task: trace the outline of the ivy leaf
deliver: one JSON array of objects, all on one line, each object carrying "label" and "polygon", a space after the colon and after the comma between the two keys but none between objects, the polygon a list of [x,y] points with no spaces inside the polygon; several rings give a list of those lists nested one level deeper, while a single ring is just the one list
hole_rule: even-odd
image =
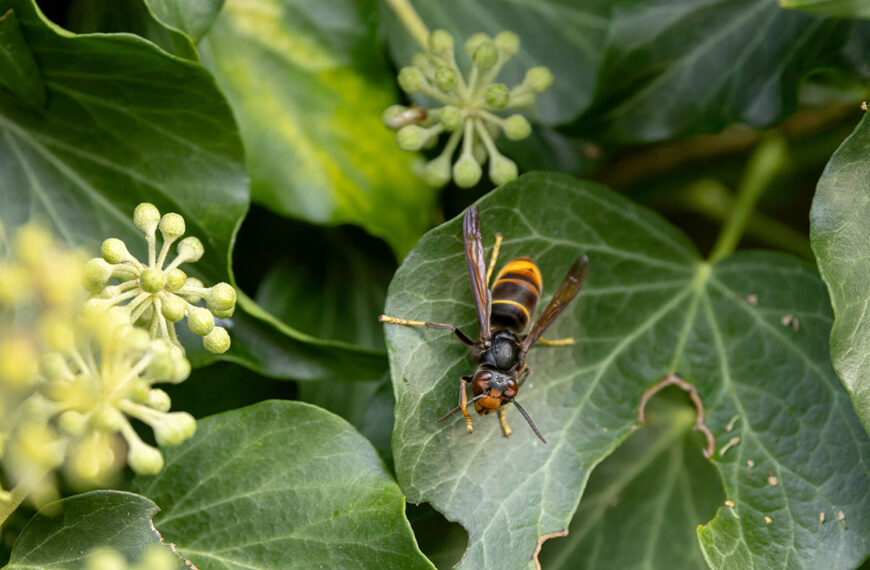
[{"label": "ivy leaf", "polygon": [[698,452],[699,436],[691,434],[696,412],[694,407],[656,396],[646,410],[647,426],[632,435],[610,456],[595,468],[566,537],[546,542],[541,553],[542,568],[649,568],[692,569],[703,568],[705,563],[696,538],[696,527],[713,516],[725,499],[715,468]]},{"label": "ivy leaf", "polygon": [[345,421],[317,407],[297,402],[270,401],[200,420],[196,436],[178,448],[166,450],[166,468],[155,478],[136,478],[133,486],[162,506],[154,524],[165,538],[200,568],[268,568],[307,567],[433,568],[416,546],[410,526],[404,516],[405,499],[372,446]]},{"label": "ivy leaf", "polygon": [[870,334],[870,323],[866,321],[868,299],[870,301],[870,261],[867,257],[870,207],[870,119],[865,115],[854,131],[833,155],[819,181],[811,212],[811,240],[822,278],[827,285],[836,318],[830,338],[830,348],[834,367],[851,395],[856,412],[866,428],[870,430]]},{"label": "ivy leaf", "polygon": [[[79,36],[58,32],[29,0],[0,0],[0,12],[13,7],[46,83],[47,105],[36,111],[11,95],[0,92],[0,223],[10,229],[33,217],[46,221],[64,240],[95,252],[104,238],[117,237],[125,241],[133,254],[143,258],[146,243],[131,219],[135,206],[142,201],[154,202],[162,211],[175,211],[185,216],[188,234],[201,238],[206,249],[202,260],[186,268],[209,283],[229,279],[228,263],[237,230],[249,205],[248,179],[243,164],[243,150],[230,109],[207,70],[197,63],[174,58],[145,40],[127,34]],[[270,376],[296,379],[380,378],[386,366],[383,356],[340,344],[319,341],[279,322],[243,295],[231,324],[232,347],[226,356],[205,355],[198,338],[188,344],[193,362],[202,365],[219,358],[238,362]]]},{"label": "ivy leaf", "polygon": [[224,4],[224,0],[145,0],[153,14],[163,23],[183,32],[196,44],[210,28]]},{"label": "ivy leaf", "polygon": [[[519,34],[521,42],[520,53],[500,72],[499,81],[511,85],[521,82],[527,69],[540,65],[550,67],[556,79],[551,89],[539,96],[536,110],[541,121],[547,124],[565,123],[578,116],[590,103],[595,85],[595,77],[600,61],[609,24],[608,1],[596,0],[579,3],[545,0],[529,2],[462,0],[443,0],[436,2],[413,0],[412,4],[430,30],[445,29],[455,36],[456,53],[460,66],[467,67],[471,63],[463,47],[466,39],[480,31],[492,36],[505,29]],[[410,65],[413,54],[422,50],[389,7],[383,6],[382,15],[392,56],[401,65]]]},{"label": "ivy leaf", "polygon": [[229,0],[201,45],[202,55],[234,108],[246,147],[254,200],[280,214],[319,223],[355,223],[387,241],[402,256],[426,228],[433,194],[411,171],[415,155],[397,148],[394,134],[381,123],[381,113],[396,100],[391,73],[381,61],[373,31],[366,26],[367,12],[352,0],[343,0],[326,5],[272,0]]},{"label": "ivy leaf", "polygon": [[33,55],[20,31],[18,22],[14,10],[10,9],[0,16],[0,85],[10,90],[23,102],[40,107],[45,104],[45,88]]},{"label": "ivy leaf", "polygon": [[686,0],[667,0],[663,2],[620,2],[615,5],[594,101],[578,124],[580,131],[617,143],[650,142],[694,133],[716,132],[738,121],[757,127],[767,127],[794,112],[800,85],[810,72],[823,67],[842,67],[841,51],[852,25],[841,20],[823,18],[781,8],[775,0],[716,0],[702,3]]},{"label": "ivy leaf", "polygon": [[243,152],[229,107],[217,90],[207,71],[197,64],[172,57],[145,40],[129,35],[77,36],[62,32],[45,20],[30,0],[0,0],[0,10],[15,8],[24,36],[39,66],[47,89],[47,106],[38,112],[0,93],[0,203],[0,222],[11,228],[33,217],[44,219],[67,241],[97,252],[102,239],[112,236],[125,240],[135,255],[144,250],[144,238],[131,219],[135,206],[142,201],[152,201],[165,211],[175,211],[185,216],[188,233],[202,239],[206,253],[195,267],[211,279],[225,278],[234,235],[248,206],[248,185],[242,161]]},{"label": "ivy leaf", "polygon": [[[147,548],[163,545],[160,534],[153,527],[151,519],[159,509],[152,501],[145,497],[131,493],[116,491],[93,491],[61,500],[47,505],[33,517],[16,540],[8,566],[4,567],[9,570],[38,568],[72,570],[86,567],[88,557],[94,549],[109,548],[118,552],[131,564],[137,561]],[[179,557],[177,568],[186,568]]]},{"label": "ivy leaf", "polygon": [[[670,373],[678,372],[694,384],[706,406],[707,424],[716,437],[715,465],[740,518],[723,509],[699,534],[704,557],[715,567],[778,566],[785,560],[804,567],[857,565],[870,551],[863,537],[870,528],[870,473],[862,461],[870,443],[831,367],[825,346],[831,319],[823,284],[808,266],[790,257],[769,253],[739,253],[712,265],[702,261],[688,239],[657,216],[598,185],[555,174],[529,174],[490,193],[478,202],[487,250],[496,231],[503,233],[502,260],[522,255],[533,256],[542,271],[546,302],[576,256],[587,253],[591,263],[589,281],[575,302],[546,333],[549,338],[575,337],[574,348],[535,348],[527,359],[533,372],[517,397],[550,443],[542,445],[514,409],[506,413],[515,435],[504,439],[495,417],[476,417],[474,434],[467,434],[460,418],[437,425],[434,421],[455,406],[459,376],[474,370],[466,348],[446,332],[389,326],[386,333],[397,402],[393,449],[398,479],[410,501],[426,501],[467,528],[471,539],[461,567],[526,568],[541,537],[566,529],[592,469],[634,430],[641,394]],[[454,219],[427,234],[401,265],[389,290],[386,313],[401,317],[452,323],[474,335],[475,312],[467,283],[460,219]],[[820,510],[835,522],[839,509],[845,512],[849,530],[830,524],[822,534],[815,530]],[[753,461],[757,476],[746,478],[747,461]],[[735,437],[740,439],[724,456],[719,453]]]},{"label": "ivy leaf", "polygon": [[786,8],[802,9],[807,11],[835,17],[850,18],[870,18],[870,6],[862,0],[779,0],[781,5]]}]

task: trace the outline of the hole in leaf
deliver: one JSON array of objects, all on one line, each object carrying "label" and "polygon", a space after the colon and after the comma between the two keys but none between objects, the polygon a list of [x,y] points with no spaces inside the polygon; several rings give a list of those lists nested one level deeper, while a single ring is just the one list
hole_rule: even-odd
[{"label": "hole in leaf", "polygon": [[448,521],[443,515],[427,503],[417,505],[409,503],[406,506],[406,515],[411,524],[421,550],[438,569],[449,569],[456,565],[462,557],[468,544],[468,534],[460,524]]}]

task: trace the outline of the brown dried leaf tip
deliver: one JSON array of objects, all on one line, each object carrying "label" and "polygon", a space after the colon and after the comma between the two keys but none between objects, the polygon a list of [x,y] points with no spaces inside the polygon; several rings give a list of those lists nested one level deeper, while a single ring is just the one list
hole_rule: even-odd
[{"label": "brown dried leaf tip", "polygon": [[641,425],[645,424],[645,408],[649,400],[657,393],[664,388],[669,386],[674,385],[689,393],[691,399],[696,408],[697,414],[697,418],[693,430],[702,432],[705,436],[707,444],[704,453],[705,458],[712,459],[715,449],[715,439],[712,433],[704,423],[704,407],[695,387],[677,374],[671,374],[658,382],[644,393],[638,407],[638,421]]}]

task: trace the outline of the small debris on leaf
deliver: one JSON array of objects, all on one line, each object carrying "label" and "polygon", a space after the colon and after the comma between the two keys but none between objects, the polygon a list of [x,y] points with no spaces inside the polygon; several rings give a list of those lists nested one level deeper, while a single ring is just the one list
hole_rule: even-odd
[{"label": "small debris on leaf", "polygon": [[751,478],[752,470],[754,466],[755,465],[753,460],[747,460],[746,463],[748,467],[747,473],[746,476],[747,478]]},{"label": "small debris on leaf", "polygon": [[772,521],[771,517],[770,517],[766,515],[764,517],[764,521],[766,524],[770,524]]},{"label": "small debris on leaf", "polygon": [[841,523],[844,529],[847,529],[847,526],[845,522],[845,515],[844,513],[841,509],[838,513],[838,519]]},{"label": "small debris on leaf", "polygon": [[740,417],[739,415],[736,415],[730,419],[725,428],[726,432],[731,432],[733,429],[736,422]]},{"label": "small debris on leaf", "polygon": [[773,475],[772,471],[769,471],[769,476],[767,480],[768,484],[771,486],[775,486],[779,483],[778,478],[774,475]]},{"label": "small debris on leaf", "polygon": [[782,317],[780,321],[782,325],[787,327],[791,326],[795,332],[799,330],[799,319],[793,315],[787,314]]},{"label": "small debris on leaf", "polygon": [[819,519],[818,530],[820,533],[823,532],[822,527],[822,525],[825,519],[825,515],[824,512],[820,512],[819,515]]},{"label": "small debris on leaf", "polygon": [[719,452],[719,456],[722,457],[730,448],[739,444],[740,438],[736,436],[730,439],[721,449]]}]

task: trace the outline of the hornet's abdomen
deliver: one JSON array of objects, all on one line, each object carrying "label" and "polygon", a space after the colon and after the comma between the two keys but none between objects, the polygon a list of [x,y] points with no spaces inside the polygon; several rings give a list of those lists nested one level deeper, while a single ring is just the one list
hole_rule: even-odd
[{"label": "hornet's abdomen", "polygon": [[534,314],[541,295],[542,285],[542,279],[539,269],[533,261],[525,256],[508,262],[497,275],[492,288],[492,304],[490,321],[493,328],[507,328],[519,334],[523,332]]}]

